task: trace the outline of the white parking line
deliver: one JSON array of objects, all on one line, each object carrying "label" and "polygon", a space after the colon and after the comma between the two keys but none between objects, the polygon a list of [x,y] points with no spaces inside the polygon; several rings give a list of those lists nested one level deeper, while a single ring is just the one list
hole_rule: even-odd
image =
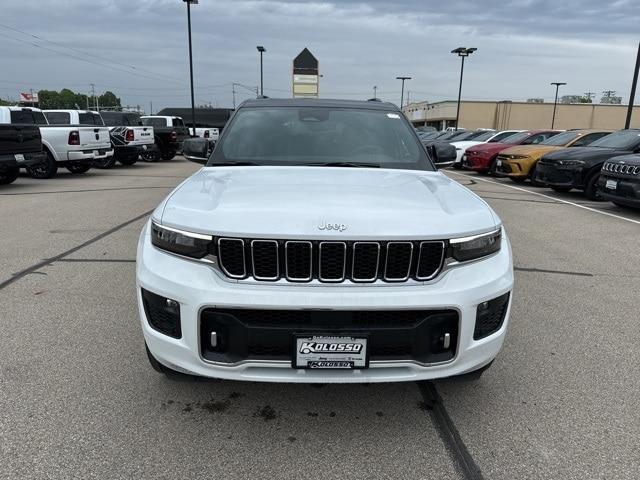
[{"label": "white parking line", "polygon": [[629,222],[640,225],[640,221],[600,210],[561,199],[523,188],[510,185],[484,178],[481,178],[477,176],[458,172],[450,170],[447,172],[463,176],[476,180],[494,184],[515,190],[539,196],[586,210],[608,216]]}]

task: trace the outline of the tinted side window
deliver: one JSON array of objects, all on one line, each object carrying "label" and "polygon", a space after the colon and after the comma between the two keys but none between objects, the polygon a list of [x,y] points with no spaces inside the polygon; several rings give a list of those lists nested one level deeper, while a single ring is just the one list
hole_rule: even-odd
[{"label": "tinted side window", "polygon": [[12,124],[34,124],[35,122],[32,112],[28,110],[20,110],[16,111],[11,111],[10,115]]},{"label": "tinted side window", "polygon": [[184,127],[184,123],[182,119],[180,118],[173,118],[173,122],[174,126],[183,127]]},{"label": "tinted side window", "polygon": [[549,138],[554,135],[555,135],[555,132],[549,132],[547,133],[542,133],[534,135],[523,142],[524,145],[534,144],[538,144]]},{"label": "tinted side window", "polygon": [[584,135],[570,146],[574,147],[586,146],[599,139],[610,134],[608,132],[600,132],[594,133]]},{"label": "tinted side window", "polygon": [[493,138],[490,141],[490,143],[500,142],[502,140],[508,137],[509,136],[513,135],[518,132],[503,132],[499,134],[498,134]]},{"label": "tinted side window", "polygon": [[46,112],[45,115],[50,124],[70,124],[70,114],[66,112]]}]

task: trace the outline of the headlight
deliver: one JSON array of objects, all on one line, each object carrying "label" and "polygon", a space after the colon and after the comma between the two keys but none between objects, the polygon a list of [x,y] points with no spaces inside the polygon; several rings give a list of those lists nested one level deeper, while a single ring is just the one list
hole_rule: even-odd
[{"label": "headlight", "polygon": [[494,253],[500,250],[501,246],[501,239],[502,229],[486,234],[450,240],[451,256],[455,259],[461,262],[467,261],[483,257]]},{"label": "headlight", "polygon": [[205,235],[183,231],[167,227],[163,227],[152,222],[151,227],[151,241],[153,245],[163,250],[193,258],[202,258],[209,254],[209,248],[213,241],[213,237],[209,235]]},{"label": "headlight", "polygon": [[578,165],[584,165],[585,163],[584,161],[578,160],[565,160],[563,161],[561,160],[556,163],[559,165],[567,166]]}]

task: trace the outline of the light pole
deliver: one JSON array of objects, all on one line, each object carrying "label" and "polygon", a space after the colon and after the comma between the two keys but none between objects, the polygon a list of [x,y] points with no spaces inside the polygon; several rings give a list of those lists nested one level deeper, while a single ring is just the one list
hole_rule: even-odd
[{"label": "light pole", "polygon": [[552,82],[549,84],[557,86],[556,87],[553,112],[552,117],[552,121],[551,128],[553,129],[554,128],[556,109],[557,105],[558,95],[559,86],[568,84],[565,82]]},{"label": "light pole", "polygon": [[191,4],[198,4],[198,0],[183,0],[187,5],[188,29],[189,56],[190,72],[191,105],[193,136],[196,136],[195,106],[194,94],[193,73],[192,49],[191,28],[191,17],[190,10]]},{"label": "light pole", "polygon": [[377,97],[377,86],[373,86],[373,98],[376,99]]},{"label": "light pole", "polygon": [[404,84],[406,80],[409,80],[413,77],[403,76],[399,76],[395,78],[402,81],[401,94],[401,98],[400,107],[402,110],[403,104],[404,88]]},{"label": "light pole", "polygon": [[627,112],[625,124],[625,129],[629,129],[630,125],[631,119],[637,84],[640,67],[640,43],[639,43],[633,79],[632,82],[630,97]]},{"label": "light pole", "polygon": [[260,54],[260,97],[264,97],[263,86],[263,53],[267,51],[266,50],[263,46],[256,46],[257,49]]},{"label": "light pole", "polygon": [[458,130],[459,115],[461,99],[461,94],[463,78],[464,64],[465,58],[477,50],[478,49],[473,47],[469,48],[463,47],[458,47],[450,52],[456,54],[461,58],[461,66],[458,97],[456,115],[455,126],[455,130]]}]

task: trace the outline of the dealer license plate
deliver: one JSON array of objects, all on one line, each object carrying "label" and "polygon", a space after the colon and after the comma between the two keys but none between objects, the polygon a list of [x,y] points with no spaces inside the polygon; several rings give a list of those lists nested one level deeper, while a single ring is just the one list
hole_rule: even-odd
[{"label": "dealer license plate", "polygon": [[617,181],[615,180],[607,180],[605,186],[608,189],[615,190],[617,187]]},{"label": "dealer license plate", "polygon": [[496,166],[502,166],[502,160],[496,160]]},{"label": "dealer license plate", "polygon": [[368,367],[367,339],[361,337],[339,336],[295,336],[295,353],[292,364],[293,368],[320,369],[359,369]]},{"label": "dealer license plate", "polygon": [[26,159],[25,158],[23,154],[15,154],[14,156],[16,161],[21,162],[22,162]]}]

